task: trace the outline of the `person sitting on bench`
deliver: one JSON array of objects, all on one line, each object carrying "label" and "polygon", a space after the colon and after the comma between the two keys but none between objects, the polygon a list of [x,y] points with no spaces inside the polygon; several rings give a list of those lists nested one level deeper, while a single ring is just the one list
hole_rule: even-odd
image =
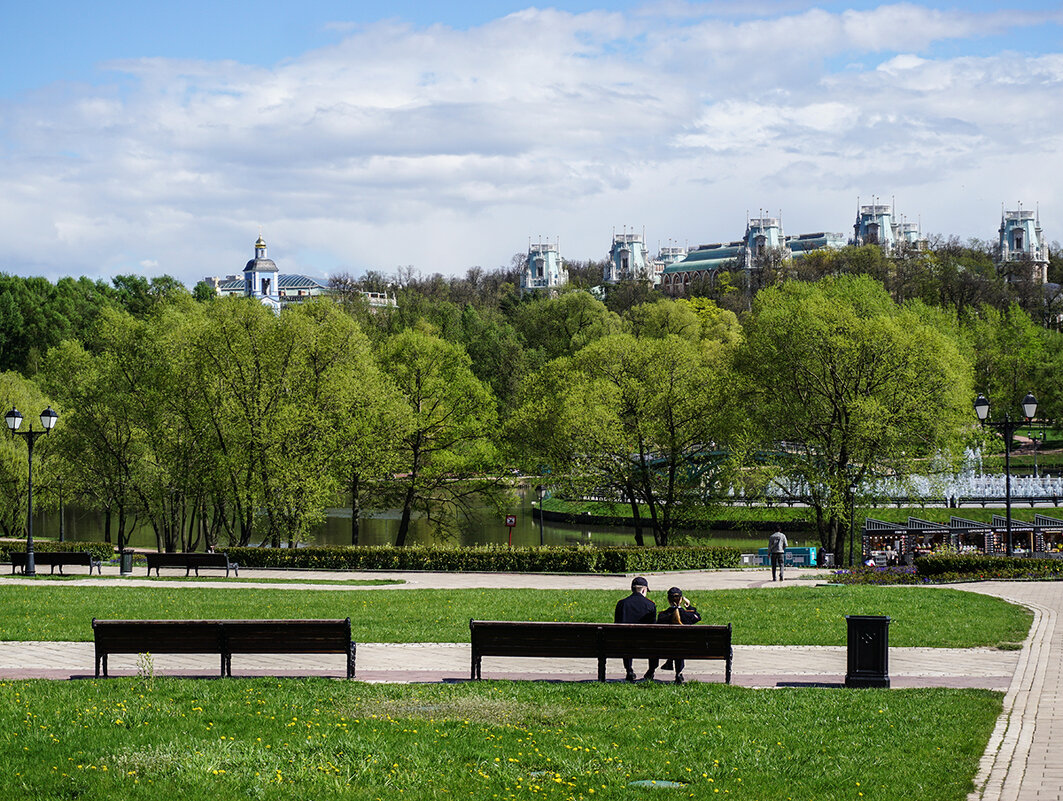
[{"label": "person sitting on bench", "polygon": [[[667,596],[670,608],[659,612],[656,623],[661,624],[690,625],[699,622],[702,618],[690,601],[684,597],[680,588],[674,586],[668,590]],[[685,681],[683,674],[685,663],[684,659],[674,659],[670,658],[661,666],[665,670],[671,669],[674,665],[675,675],[675,683],[680,684]]]}]

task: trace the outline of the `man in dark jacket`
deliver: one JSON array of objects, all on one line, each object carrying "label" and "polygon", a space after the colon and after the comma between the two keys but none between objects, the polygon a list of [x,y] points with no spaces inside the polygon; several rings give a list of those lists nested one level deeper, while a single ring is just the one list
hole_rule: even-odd
[{"label": "man in dark jacket", "polygon": [[[646,597],[648,590],[648,581],[642,576],[633,579],[631,586],[632,591],[630,595],[620,600],[616,605],[614,616],[614,623],[647,623],[651,624],[656,622],[656,605]],[[628,682],[634,682],[637,678],[633,668],[633,658],[627,657],[622,659],[626,674],[625,677]],[[659,659],[649,659],[649,668],[644,678],[652,679],[659,663]]]}]

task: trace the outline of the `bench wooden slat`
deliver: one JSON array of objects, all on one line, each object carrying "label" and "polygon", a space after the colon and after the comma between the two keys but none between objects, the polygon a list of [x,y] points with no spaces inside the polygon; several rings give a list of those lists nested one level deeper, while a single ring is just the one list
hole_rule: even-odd
[{"label": "bench wooden slat", "polygon": [[482,658],[487,656],[551,658],[598,658],[599,680],[604,681],[606,660],[610,658],[677,658],[689,660],[726,660],[726,682],[730,683],[733,654],[731,625],[703,625],[685,626],[652,624],[568,623],[524,621],[484,621],[470,620],[471,648],[471,678],[480,679]]},{"label": "bench wooden slat", "polygon": [[218,653],[221,658],[221,676],[231,676],[231,654],[336,653],[347,654],[347,678],[354,678],[356,645],[351,639],[350,618],[341,620],[93,620],[97,678],[102,664],[103,675],[107,676],[107,656],[112,653]]}]

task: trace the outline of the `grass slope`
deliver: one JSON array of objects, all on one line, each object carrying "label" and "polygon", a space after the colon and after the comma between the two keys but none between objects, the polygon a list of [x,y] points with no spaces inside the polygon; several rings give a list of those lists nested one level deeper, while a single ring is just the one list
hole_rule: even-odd
[{"label": "grass slope", "polygon": [[[969,690],[751,690],[715,684],[649,686],[488,682],[451,685],[374,685],[317,679],[196,681],[138,679],[74,682],[9,682],[0,684],[0,779],[6,799],[236,799],[508,799],[527,798],[588,799],[676,798],[715,799],[850,799],[953,801],[965,799],[1001,705],[1000,694]],[[675,789],[632,788],[631,782],[675,782]]]},{"label": "grass slope", "polygon": [[[611,621],[615,603],[626,591],[508,590],[504,589],[434,590],[418,589],[340,590],[174,587],[97,587],[43,582],[32,586],[18,585],[0,586],[0,640],[91,641],[91,619],[352,618],[353,639],[360,642],[467,642],[469,618],[506,620]],[[1027,610],[992,597],[949,589],[902,587],[839,586],[798,587],[689,593],[707,623],[733,623],[735,643],[762,645],[845,645],[846,614],[890,616],[890,644],[896,646],[965,647],[990,646],[1024,640],[1032,618]],[[660,605],[665,602],[661,592],[649,595]]]}]

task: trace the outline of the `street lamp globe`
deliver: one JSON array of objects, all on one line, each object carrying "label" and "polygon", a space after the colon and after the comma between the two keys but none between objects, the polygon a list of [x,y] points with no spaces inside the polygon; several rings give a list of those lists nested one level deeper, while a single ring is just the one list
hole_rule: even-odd
[{"label": "street lamp globe", "polygon": [[18,430],[22,422],[23,418],[22,414],[14,407],[5,414],[5,421],[9,429],[13,432]]},{"label": "street lamp globe", "polygon": [[1024,416],[1028,420],[1032,419],[1035,415],[1037,406],[1037,400],[1031,393],[1027,393],[1022,402],[1022,407]]},{"label": "street lamp globe", "polygon": [[980,422],[985,422],[988,416],[989,410],[989,400],[983,395],[980,393],[974,403],[974,409]]},{"label": "street lamp globe", "polygon": [[58,414],[49,406],[41,413],[40,418],[44,430],[49,431],[53,428],[58,418]]}]

